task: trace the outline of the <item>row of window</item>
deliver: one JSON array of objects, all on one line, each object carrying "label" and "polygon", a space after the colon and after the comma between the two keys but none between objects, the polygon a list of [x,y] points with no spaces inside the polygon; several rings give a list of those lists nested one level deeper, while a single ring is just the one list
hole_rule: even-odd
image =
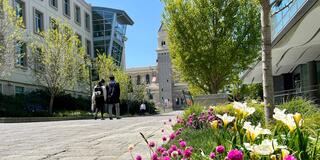
[{"label": "row of window", "polygon": [[[24,94],[25,92],[25,88],[20,86],[15,86],[15,95],[20,94]],[[3,94],[3,86],[1,82],[0,85],[0,94]]]},{"label": "row of window", "polygon": [[[136,83],[137,85],[141,85],[141,77],[142,76],[138,75],[137,75],[136,79],[137,77]],[[150,84],[150,75],[148,74],[145,76],[146,84]],[[131,79],[131,76],[130,77]]]},{"label": "row of window", "polygon": [[[37,33],[44,31],[44,22],[43,17],[44,17],[42,12],[36,9],[35,8],[33,13],[34,17],[34,32]],[[26,23],[25,21],[26,19],[25,4],[23,1],[19,0],[15,0],[14,3],[15,8],[17,16],[23,18],[23,20],[26,27]],[[78,5],[74,4],[75,7],[74,8],[75,14],[74,19],[75,23],[81,26],[81,9]],[[70,18],[71,17],[70,10],[70,0],[63,0],[63,13],[66,17]],[[91,26],[90,20],[90,16],[86,11],[85,13],[85,26],[86,30],[90,32]],[[58,10],[58,0],[49,0],[49,5],[57,10]]]},{"label": "row of window", "polygon": [[[26,43],[22,42],[17,42],[16,46],[15,48],[17,57],[16,62],[17,65],[20,66],[27,67],[27,47]],[[86,41],[86,51],[89,56],[91,56],[91,41],[87,40]],[[80,37],[78,38],[81,38],[81,36],[79,35]]]}]

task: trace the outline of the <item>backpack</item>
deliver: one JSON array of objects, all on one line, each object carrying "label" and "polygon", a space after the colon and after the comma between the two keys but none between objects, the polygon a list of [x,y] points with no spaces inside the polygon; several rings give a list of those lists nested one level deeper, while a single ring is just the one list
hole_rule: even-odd
[{"label": "backpack", "polygon": [[95,87],[94,92],[96,99],[99,98],[103,97],[103,91],[102,86],[99,85]]},{"label": "backpack", "polygon": [[108,89],[109,97],[108,95],[109,98],[114,97],[115,89],[116,84],[114,83],[110,83],[108,88],[110,89]]}]

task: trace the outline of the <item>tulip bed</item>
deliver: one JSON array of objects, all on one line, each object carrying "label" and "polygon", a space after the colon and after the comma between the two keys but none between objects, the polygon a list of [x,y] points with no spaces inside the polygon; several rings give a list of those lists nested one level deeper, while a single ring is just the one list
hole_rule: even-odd
[{"label": "tulip bed", "polygon": [[[314,130],[320,126],[319,122],[314,122],[316,127],[308,127],[309,123],[305,123],[305,120],[308,120],[308,114],[296,112],[292,114],[285,109],[275,108],[273,117],[275,121],[267,126],[265,124],[264,118],[261,114],[263,110],[257,103],[246,103],[234,102],[225,106],[205,107],[197,106],[193,106],[186,110],[183,116],[177,118],[177,123],[173,126],[174,132],[168,135],[164,135],[162,139],[167,144],[157,147],[153,142],[149,142],[145,139],[149,147],[152,152],[151,157],[144,157],[145,159],[158,160],[185,160],[189,159],[200,160],[208,160],[212,159],[223,160],[301,160],[320,160],[320,153],[319,130]],[[136,160],[144,159],[141,156],[131,157]],[[171,119],[170,121],[164,125],[171,125]],[[318,110],[315,110],[315,114],[319,115]]]}]

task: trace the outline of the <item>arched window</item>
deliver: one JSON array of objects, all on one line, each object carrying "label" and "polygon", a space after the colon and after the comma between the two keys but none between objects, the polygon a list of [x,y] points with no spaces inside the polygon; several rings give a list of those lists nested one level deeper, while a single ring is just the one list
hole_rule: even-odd
[{"label": "arched window", "polygon": [[161,46],[166,46],[166,42],[164,41],[162,41],[161,44]]},{"label": "arched window", "polygon": [[141,84],[141,76],[139,74],[137,77],[137,82],[136,80],[138,86],[139,85]]},{"label": "arched window", "polygon": [[150,75],[148,73],[146,76],[146,84],[150,84]]}]

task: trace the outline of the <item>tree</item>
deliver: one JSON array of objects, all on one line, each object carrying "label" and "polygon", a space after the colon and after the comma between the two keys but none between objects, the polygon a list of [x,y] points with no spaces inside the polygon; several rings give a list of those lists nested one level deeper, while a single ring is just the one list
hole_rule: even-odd
[{"label": "tree", "polygon": [[82,77],[86,76],[84,73],[87,65],[85,59],[85,52],[78,37],[71,28],[68,24],[53,21],[55,27],[45,32],[40,33],[40,36],[35,37],[35,39],[31,45],[33,52],[32,58],[34,65],[33,67],[35,75],[38,80],[40,84],[46,86],[50,94],[49,114],[53,114],[53,104],[55,96],[59,94],[67,89],[73,90],[75,85],[80,81]]},{"label": "tree", "polygon": [[291,0],[283,7],[272,13],[271,14],[272,7],[276,6],[280,6],[282,2],[282,0],[254,0],[257,1],[261,6],[261,25],[262,31],[261,29],[262,43],[262,70],[263,78],[262,76],[263,84],[263,95],[265,110],[265,114],[267,122],[271,120],[272,118],[274,107],[274,89],[272,71],[272,48],[271,43],[272,45],[271,34],[271,27],[270,18],[275,15],[282,11],[293,3],[294,0]]},{"label": "tree", "polygon": [[16,16],[16,12],[12,7],[9,0],[0,0],[0,76],[5,74],[5,72],[10,70],[13,68],[16,61],[15,49],[15,45],[21,41],[22,39],[23,34],[24,30],[23,27],[23,18],[18,16]]},{"label": "tree", "polygon": [[139,102],[143,102],[147,99],[146,95],[147,97],[147,89],[145,84],[139,84],[141,85],[133,84],[133,90],[132,94],[130,98],[132,99],[130,100],[135,100]]},{"label": "tree", "polygon": [[170,41],[169,46],[171,56],[173,64],[177,71],[181,72],[182,79],[191,85],[200,88],[207,93],[215,94],[227,84],[231,82],[234,76],[245,70],[258,56],[259,43],[260,39],[259,24],[259,9],[256,4],[249,1],[229,0],[190,0],[186,1],[180,0],[163,0],[165,5],[164,22],[168,35]]},{"label": "tree", "polygon": [[109,79],[110,74],[113,74],[115,78],[115,79],[120,85],[120,99],[128,99],[129,82],[130,80],[129,76],[126,74],[124,70],[116,65],[112,57],[108,56],[105,55],[107,54],[99,54],[97,60],[97,65],[98,69],[99,77],[106,80],[110,80]]}]

